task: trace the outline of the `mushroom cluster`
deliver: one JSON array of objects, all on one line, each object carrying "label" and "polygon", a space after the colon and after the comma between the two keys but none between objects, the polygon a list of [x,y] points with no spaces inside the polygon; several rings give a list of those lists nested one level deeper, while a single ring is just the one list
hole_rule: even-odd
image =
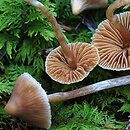
[{"label": "mushroom cluster", "polygon": [[10,98],[4,109],[7,112],[13,116],[14,116],[18,117],[22,119],[33,126],[49,129],[51,125],[51,114],[50,103],[48,102],[54,102],[66,100],[71,99],[93,93],[102,90],[114,87],[123,85],[130,84],[130,75],[113,79],[111,79],[103,81],[90,85],[74,90],[66,92],[59,92],[47,95],[45,91],[41,86],[41,84],[34,79],[31,75],[27,73],[24,73],[20,75],[17,80]]},{"label": "mushroom cluster", "polygon": [[106,12],[106,17],[108,18],[101,23],[100,23],[97,29],[96,28],[96,33],[94,34],[92,38],[92,42],[97,48],[98,49],[100,58],[99,65],[100,66],[105,69],[118,70],[116,71],[122,70],[126,70],[130,69],[130,12],[127,11],[123,13],[117,14],[114,15],[114,11],[122,6],[125,6],[130,4],[130,0],[116,0],[109,6]]},{"label": "mushroom cluster", "polygon": [[82,42],[68,44],[62,32],[60,27],[55,18],[49,10],[40,2],[36,0],[24,0],[30,3],[40,10],[48,19],[52,25],[54,29],[58,40],[61,46],[59,47],[58,47],[50,52],[46,59],[45,65],[46,69],[46,73],[54,80],[63,84],[69,84],[73,83],[78,82],[84,79],[90,72],[98,63],[99,61],[99,57],[97,48],[93,45],[88,43],[80,43]]},{"label": "mushroom cluster", "polygon": [[[33,5],[39,9],[42,13],[46,15],[48,19],[53,26],[57,37],[61,46],[57,48],[50,52],[47,58],[46,63],[46,71],[54,80],[64,84],[68,84],[77,82],[83,80],[89,73],[99,62],[99,56],[100,54],[100,61],[99,65],[105,68],[115,70],[119,70],[130,69],[130,25],[129,27],[130,19],[130,13],[128,12],[123,13],[115,15],[113,15],[114,11],[122,6],[130,4],[130,0],[116,0],[107,10],[107,20],[103,21],[98,27],[95,34],[92,39],[94,45],[87,43],[78,43],[68,44],[65,39],[63,34],[56,20],[50,12],[46,9],[42,3],[36,0],[25,0]],[[102,90],[122,85],[130,84],[130,75],[119,78],[104,81],[68,92],[60,92],[48,95],[47,95],[45,91],[41,86],[41,84],[34,79],[30,74],[24,73],[18,77],[11,96],[9,100],[4,109],[7,112],[14,116],[18,117],[35,126],[48,129],[51,125],[51,111],[49,102],[61,101],[78,97],[82,96]],[[100,52],[98,56],[98,51]]]},{"label": "mushroom cluster", "polygon": [[107,5],[108,1],[109,0],[71,0],[71,4],[72,12],[74,15],[77,15],[81,13],[82,11],[90,9],[95,9],[99,8],[104,7]]}]

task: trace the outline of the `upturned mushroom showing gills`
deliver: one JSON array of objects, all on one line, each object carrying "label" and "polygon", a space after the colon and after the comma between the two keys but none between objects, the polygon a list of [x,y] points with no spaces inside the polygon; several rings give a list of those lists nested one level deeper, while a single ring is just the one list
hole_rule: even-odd
[{"label": "upturned mushroom showing gills", "polygon": [[90,72],[98,63],[99,59],[98,51],[96,47],[94,45],[87,43],[78,43],[68,44],[62,32],[60,27],[55,18],[51,13],[43,4],[36,0],[25,0],[30,3],[40,10],[48,19],[52,25],[54,29],[58,40],[61,46],[59,47],[58,47],[50,52],[46,59],[45,65],[46,69],[46,73],[54,80],[63,84],[69,84],[73,83],[78,82],[84,79]]},{"label": "upturned mushroom showing gills", "polygon": [[117,70],[118,71],[122,70],[126,70],[130,69],[130,13],[129,11],[123,12],[125,13],[115,14],[114,16],[114,11],[122,6],[126,6],[130,4],[130,0],[116,0],[109,6],[106,12],[106,17],[108,18],[101,23],[100,23],[97,29],[96,28],[96,33],[94,34],[92,38],[92,42],[97,48],[98,49],[100,58],[99,65],[100,66],[105,69]]},{"label": "upturned mushroom showing gills", "polygon": [[75,98],[78,97],[87,95],[92,93],[97,92],[101,90],[108,89],[113,87],[125,85],[130,84],[130,75],[112,79],[107,80],[103,81],[90,85],[74,90],[66,92],[59,92],[47,95],[43,88],[42,88],[40,83],[35,80],[31,75],[27,73],[23,73],[23,74],[19,76],[14,87],[12,94],[9,100],[4,109],[5,109],[5,111],[12,115],[22,119],[33,126],[35,126],[48,129],[51,125],[51,113],[50,106],[49,102],[53,102],[62,101]]},{"label": "upturned mushroom showing gills", "polygon": [[108,1],[109,0],[71,0],[71,4],[72,12],[74,15],[77,15],[81,13],[82,11],[90,9],[95,9],[99,8],[104,7],[107,5]]}]

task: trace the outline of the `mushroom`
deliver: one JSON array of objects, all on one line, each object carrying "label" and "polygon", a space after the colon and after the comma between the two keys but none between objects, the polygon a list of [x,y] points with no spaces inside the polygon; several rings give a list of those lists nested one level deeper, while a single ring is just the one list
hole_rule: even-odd
[{"label": "mushroom", "polygon": [[99,8],[104,7],[107,5],[108,1],[109,0],[71,0],[71,4],[72,12],[74,15],[77,15],[81,13],[82,11],[90,9],[95,9]]},{"label": "mushroom", "polygon": [[50,52],[46,59],[45,65],[46,69],[46,73],[54,80],[63,84],[69,84],[73,83],[78,82],[84,79],[90,72],[98,63],[99,59],[98,51],[96,47],[94,45],[87,43],[83,43],[79,42],[74,44],[68,44],[62,32],[60,27],[55,18],[51,13],[43,4],[36,0],[24,0],[30,3],[40,10],[43,14],[45,14],[48,19],[52,25],[54,29],[58,40],[61,46],[56,48]]},{"label": "mushroom", "polygon": [[105,69],[109,69],[118,71],[122,70],[126,70],[130,69],[130,24],[129,26],[130,20],[130,12],[127,11],[123,13],[117,14],[114,15],[114,11],[122,6],[126,6],[130,4],[130,0],[116,0],[109,6],[106,12],[106,15],[107,19],[100,23],[97,28],[95,33],[92,38],[92,44],[94,44],[97,48],[98,49],[100,58],[99,65],[100,66]]},{"label": "mushroom", "polygon": [[29,123],[33,125],[34,126],[44,128],[49,128],[51,125],[51,113],[50,106],[46,92],[42,89],[41,84],[34,79],[30,74],[26,73],[25,73],[18,77],[18,78],[15,85],[11,96],[7,104],[4,109],[9,113],[14,116],[19,117]]},{"label": "mushroom", "polygon": [[43,88],[42,89],[41,84],[36,81],[31,75],[27,73],[23,73],[23,74],[19,76],[14,87],[11,97],[5,107],[5,111],[12,115],[20,118],[26,121],[26,122],[38,127],[45,128],[50,128],[51,124],[51,112],[49,102],[53,102],[62,101],[75,98],[78,97],[87,95],[92,93],[97,92],[101,90],[108,89],[113,87],[125,85],[130,84],[130,75],[112,79],[107,80],[95,83],[95,84],[90,85],[74,90],[66,92],[59,92],[47,95]]}]

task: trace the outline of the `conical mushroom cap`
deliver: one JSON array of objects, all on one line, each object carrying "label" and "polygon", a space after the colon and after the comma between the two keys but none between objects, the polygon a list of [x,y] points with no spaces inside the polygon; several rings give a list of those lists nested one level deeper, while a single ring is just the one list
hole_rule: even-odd
[{"label": "conical mushroom cap", "polygon": [[47,95],[43,88],[42,90],[41,84],[36,81],[30,74],[26,73],[25,73],[18,77],[18,78],[15,85],[11,96],[6,106],[5,107],[5,111],[14,116],[18,117],[22,119],[28,123],[34,126],[44,128],[49,128],[51,124],[51,114],[50,105],[47,96]]},{"label": "conical mushroom cap", "polygon": [[61,48],[62,47],[57,47],[57,48],[50,52],[46,59],[45,65],[46,67],[46,71],[49,76],[54,80],[63,84],[69,84],[78,82],[83,80],[94,68],[98,63],[99,61],[99,57],[97,48],[93,45],[88,43],[79,43],[81,42],[73,44],[68,44],[68,45],[74,56],[74,57],[76,64],[76,68],[74,69],[70,68],[65,57]]},{"label": "conical mushroom cap", "polygon": [[75,15],[77,15],[81,13],[83,11],[89,9],[93,9],[103,7],[107,5],[108,1],[109,0],[71,0],[72,13]]}]

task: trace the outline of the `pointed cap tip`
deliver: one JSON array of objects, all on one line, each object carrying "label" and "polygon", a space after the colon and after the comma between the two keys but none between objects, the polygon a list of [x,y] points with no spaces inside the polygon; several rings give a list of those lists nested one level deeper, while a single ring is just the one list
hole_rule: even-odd
[{"label": "pointed cap tip", "polygon": [[4,108],[4,110],[8,113],[9,113],[14,116],[16,115],[16,110],[17,110],[15,102],[12,102],[10,99]]}]

